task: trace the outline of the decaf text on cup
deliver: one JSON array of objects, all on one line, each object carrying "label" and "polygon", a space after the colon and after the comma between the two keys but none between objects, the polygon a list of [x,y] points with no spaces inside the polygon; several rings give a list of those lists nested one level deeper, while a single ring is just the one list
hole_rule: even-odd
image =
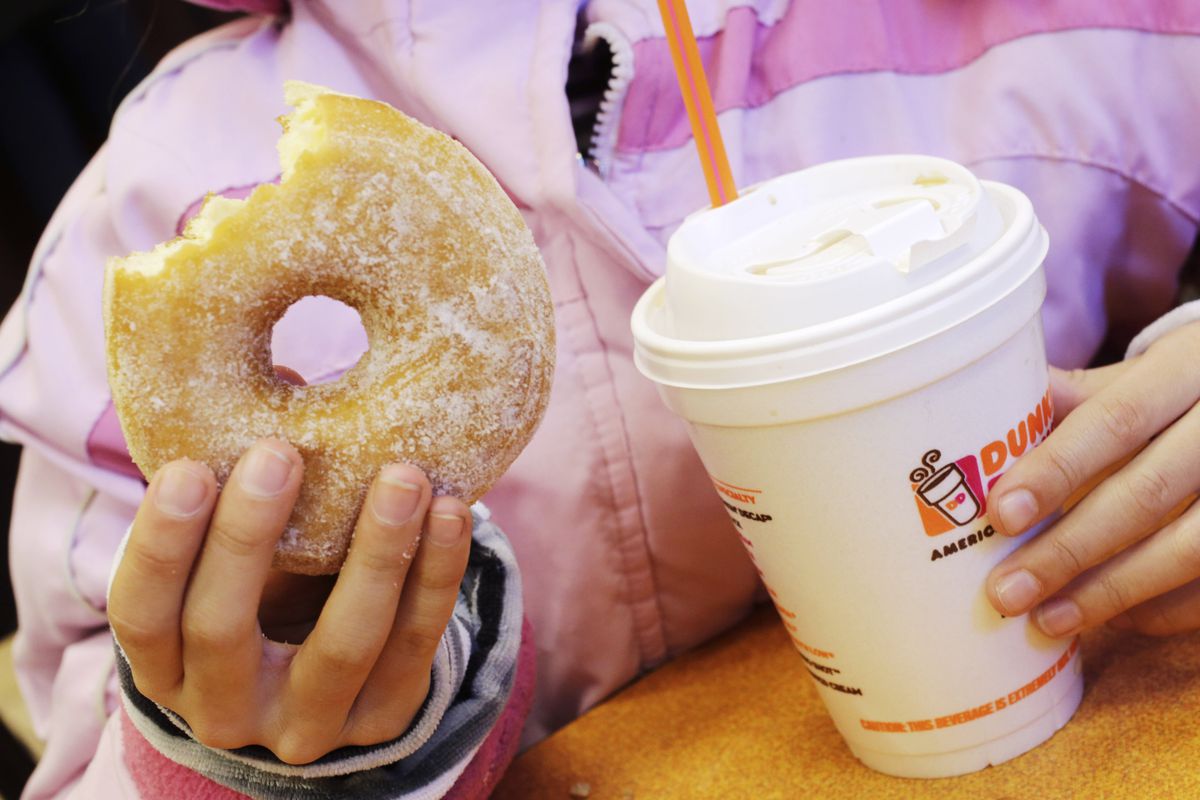
[{"label": "decaf text on cup", "polygon": [[736,526],[741,527],[741,519],[745,519],[757,522],[769,522],[773,519],[771,515],[755,512],[748,511],[737,507],[726,501],[722,501],[730,514],[731,519]]}]

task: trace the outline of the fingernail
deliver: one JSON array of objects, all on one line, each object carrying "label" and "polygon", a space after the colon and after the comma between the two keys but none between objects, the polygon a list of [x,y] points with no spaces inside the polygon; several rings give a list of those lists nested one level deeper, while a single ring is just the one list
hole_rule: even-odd
[{"label": "fingernail", "polygon": [[372,510],[380,521],[388,525],[399,525],[409,520],[415,512],[420,499],[420,486],[404,479],[407,474],[404,469],[396,465],[387,465],[381,471],[372,498]]},{"label": "fingernail", "polygon": [[428,539],[439,546],[448,547],[456,545],[460,540],[463,532],[464,524],[463,519],[457,515],[431,514],[429,524]]},{"label": "fingernail", "polygon": [[1025,612],[1038,598],[1041,594],[1042,588],[1036,577],[1026,570],[1020,569],[998,579],[995,584],[995,593],[1007,616],[1015,616]]},{"label": "fingernail", "polygon": [[1083,618],[1081,610],[1074,601],[1064,598],[1058,598],[1043,604],[1036,612],[1036,622],[1043,632],[1050,636],[1057,637],[1065,636],[1076,632],[1082,626]]},{"label": "fingernail", "polygon": [[1032,493],[1024,489],[1018,489],[1005,494],[997,503],[996,511],[1002,526],[1009,535],[1016,535],[1023,532],[1035,519],[1037,514],[1037,503]]},{"label": "fingernail", "polygon": [[183,464],[170,464],[164,470],[157,487],[154,500],[157,508],[164,513],[179,518],[188,518],[198,513],[204,504],[208,490],[207,484],[194,469]]},{"label": "fingernail", "polygon": [[293,467],[292,461],[285,455],[266,443],[257,443],[251,450],[246,457],[241,469],[239,478],[241,486],[249,493],[263,497],[272,497],[278,495],[286,486]]}]

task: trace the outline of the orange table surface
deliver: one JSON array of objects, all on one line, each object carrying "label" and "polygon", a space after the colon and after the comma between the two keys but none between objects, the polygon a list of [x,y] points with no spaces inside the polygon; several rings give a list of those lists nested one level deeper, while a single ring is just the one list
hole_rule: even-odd
[{"label": "orange table surface", "polygon": [[905,798],[1004,800],[1075,798],[1200,798],[1200,634],[1155,639],[1105,630],[1089,632],[1082,641],[1086,687],[1084,698],[1072,721],[1045,744],[1005,764],[957,778],[918,780],[887,777],[861,765],[841,741],[774,612],[764,607],[731,632],[648,675],[518,757],[493,796],[499,800],[551,798],[601,800],[740,798],[818,798],[822,800],[898,800]]}]

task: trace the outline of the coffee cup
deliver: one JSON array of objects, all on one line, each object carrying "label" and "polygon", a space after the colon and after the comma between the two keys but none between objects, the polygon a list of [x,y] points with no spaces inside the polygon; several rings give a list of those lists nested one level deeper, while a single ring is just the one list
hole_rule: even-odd
[{"label": "coffee cup", "polygon": [[849,747],[863,763],[882,772],[913,778],[963,774],[1015,757],[1044,741],[1068,721],[1080,701],[1083,686],[1077,640],[1047,638],[1026,616],[1005,619],[988,604],[983,583],[990,569],[1039,529],[1014,539],[998,536],[988,521],[988,495],[998,477],[1048,433],[1053,420],[1040,310],[1047,289],[1042,265],[1049,243],[1028,199],[1012,186],[982,181],[956,162],[916,155],[869,157],[826,163],[759,184],[731,203],[689,216],[669,240],[666,276],[648,288],[632,314],[636,362],[671,410],[681,417],[741,540],[756,565],[799,654],[797,676],[808,675]]}]

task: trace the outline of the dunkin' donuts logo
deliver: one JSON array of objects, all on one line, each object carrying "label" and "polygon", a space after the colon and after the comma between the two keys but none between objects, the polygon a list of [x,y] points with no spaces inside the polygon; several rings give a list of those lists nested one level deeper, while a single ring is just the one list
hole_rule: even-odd
[{"label": "dunkin' donuts logo", "polygon": [[923,454],[920,466],[910,473],[909,479],[919,500],[918,505],[927,536],[936,536],[970,523],[983,513],[985,495],[981,483],[976,456],[970,455],[939,468],[938,463],[942,455],[940,450],[932,449]]},{"label": "dunkin' donuts logo", "polygon": [[[984,517],[987,510],[987,497],[996,482],[1011,463],[1045,438],[1053,423],[1053,408],[1048,390],[1034,409],[1010,427],[1004,436],[987,443],[976,453],[969,454],[947,463],[942,463],[942,451],[936,448],[929,449],[921,456],[919,465],[910,472],[909,479],[918,511],[926,534],[932,537],[960,529]],[[989,526],[965,540],[975,538],[963,546],[968,546],[992,534]]]}]

